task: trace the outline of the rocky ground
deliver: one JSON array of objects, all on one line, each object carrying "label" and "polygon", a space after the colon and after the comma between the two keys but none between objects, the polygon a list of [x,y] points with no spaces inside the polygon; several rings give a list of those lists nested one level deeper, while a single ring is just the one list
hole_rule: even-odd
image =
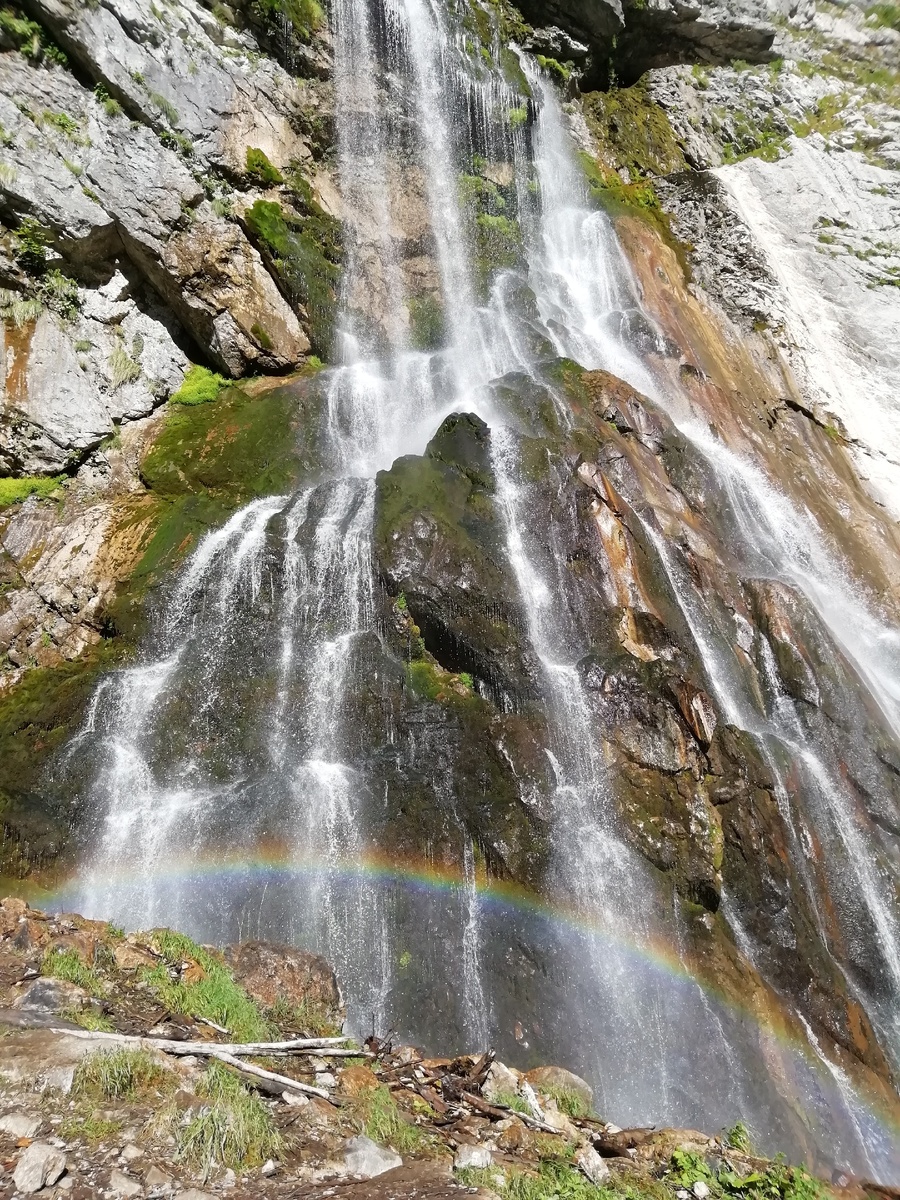
[{"label": "rocky ground", "polygon": [[[592,1090],[579,1077],[559,1068],[541,1067],[524,1074],[497,1061],[492,1053],[433,1059],[374,1033],[361,1048],[340,1035],[340,992],[328,964],[312,955],[267,943],[245,943],[215,951],[165,929],[125,936],[113,926],[72,915],[51,917],[11,897],[0,902],[0,1197],[172,1197],[188,1200],[249,1197],[446,1198],[464,1194],[513,1200],[639,1200],[705,1200],[709,1196],[748,1200],[823,1200],[837,1190],[851,1197],[889,1193],[842,1179],[828,1185],[804,1172],[754,1155],[749,1131],[739,1125],[714,1137],[688,1130],[617,1129],[592,1111]],[[241,1056],[239,1062],[270,1074],[261,1079],[216,1059],[228,1043],[299,1040],[317,1042],[319,1047]]]}]

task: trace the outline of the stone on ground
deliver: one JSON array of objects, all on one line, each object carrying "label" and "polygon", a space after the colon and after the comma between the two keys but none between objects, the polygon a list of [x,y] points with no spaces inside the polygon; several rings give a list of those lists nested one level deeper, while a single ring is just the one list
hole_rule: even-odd
[{"label": "stone on ground", "polygon": [[41,1124],[41,1117],[21,1112],[8,1114],[0,1118],[0,1132],[6,1133],[15,1138],[33,1138],[37,1133]]},{"label": "stone on ground", "polygon": [[577,1153],[574,1159],[575,1163],[592,1184],[599,1186],[603,1185],[610,1175],[609,1167],[599,1153],[592,1146],[585,1146]]},{"label": "stone on ground", "polygon": [[110,1175],[109,1188],[114,1196],[129,1199],[143,1194],[143,1187],[136,1179],[117,1169],[113,1169]]},{"label": "stone on ground", "polygon": [[344,1160],[348,1171],[352,1174],[368,1178],[372,1178],[402,1165],[402,1158],[394,1152],[378,1145],[368,1137],[360,1135],[346,1141]]},{"label": "stone on ground", "polygon": [[454,1168],[458,1170],[466,1168],[485,1169],[492,1165],[492,1153],[486,1146],[464,1144],[459,1146],[454,1161]]},{"label": "stone on ground", "polygon": [[44,1142],[33,1142],[22,1154],[13,1173],[13,1180],[18,1191],[27,1196],[35,1193],[45,1186],[53,1186],[66,1170],[66,1155],[59,1150]]}]

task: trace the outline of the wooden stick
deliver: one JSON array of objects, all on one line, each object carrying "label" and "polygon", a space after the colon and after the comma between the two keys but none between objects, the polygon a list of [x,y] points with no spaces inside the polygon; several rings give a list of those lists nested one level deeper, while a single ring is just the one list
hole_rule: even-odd
[{"label": "wooden stick", "polygon": [[[265,1056],[272,1054],[287,1054],[296,1052],[327,1053],[330,1046],[351,1040],[347,1038],[307,1039],[279,1042],[237,1043],[219,1043],[203,1041],[188,1041],[97,1031],[46,1027],[49,1032],[90,1040],[106,1041],[117,1044],[141,1044],[174,1055],[194,1055],[205,1056],[219,1052],[234,1055]],[[346,1050],[346,1055],[363,1056],[364,1052]]]},{"label": "wooden stick", "polygon": [[209,1056],[236,1069],[241,1073],[281,1086],[283,1090],[293,1091],[308,1095],[313,1095],[328,1100],[330,1094],[324,1089],[302,1083],[291,1078],[268,1071],[253,1064],[245,1062],[228,1053],[213,1052]]}]

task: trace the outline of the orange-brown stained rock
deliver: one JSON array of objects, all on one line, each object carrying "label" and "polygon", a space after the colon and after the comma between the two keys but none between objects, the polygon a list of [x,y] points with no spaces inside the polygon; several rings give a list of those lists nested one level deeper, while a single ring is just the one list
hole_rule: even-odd
[{"label": "orange-brown stained rock", "polygon": [[159,960],[156,956],[139,946],[126,942],[119,942],[113,948],[113,954],[117,967],[122,970],[133,970],[145,966],[156,966]]},{"label": "orange-brown stained rock", "polygon": [[339,1090],[342,1095],[356,1097],[373,1090],[379,1086],[379,1080],[369,1067],[362,1065],[353,1065],[341,1071],[339,1077]]},{"label": "orange-brown stained rock", "polygon": [[295,1007],[308,1006],[329,1023],[340,1026],[344,1018],[337,980],[329,964],[321,957],[286,945],[264,942],[248,942],[225,947],[223,955],[236,980],[255,1001],[270,1008],[280,1001]]}]

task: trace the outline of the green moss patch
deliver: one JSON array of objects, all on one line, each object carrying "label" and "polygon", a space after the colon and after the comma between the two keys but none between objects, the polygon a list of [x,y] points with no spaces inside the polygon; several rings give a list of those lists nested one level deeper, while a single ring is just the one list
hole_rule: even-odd
[{"label": "green moss patch", "polygon": [[170,397],[171,403],[186,406],[213,402],[218,396],[220,391],[227,385],[227,381],[220,375],[200,365],[191,365],[181,385]]},{"label": "green moss patch", "polygon": [[35,476],[17,478],[7,477],[0,477],[0,509],[22,502],[30,496],[46,497],[51,495],[61,488],[66,481],[66,476],[60,475],[55,477]]},{"label": "green moss patch", "polygon": [[247,226],[290,301],[305,307],[310,339],[317,354],[328,359],[333,341],[336,312],[340,254],[339,225],[314,202],[310,188],[307,193],[298,184],[295,190],[304,213],[296,214],[285,210],[275,201],[257,200],[246,214]]},{"label": "green moss patch", "polygon": [[265,186],[275,185],[283,183],[284,179],[282,174],[270,161],[266,155],[261,149],[248,147],[246,153],[246,173],[257,182]]},{"label": "green moss patch", "polygon": [[685,164],[681,148],[667,116],[663,108],[651,99],[643,83],[626,88],[615,88],[607,92],[594,92],[583,96],[582,105],[588,126],[610,168],[615,171],[625,168],[630,177],[663,176],[684,168]]}]

